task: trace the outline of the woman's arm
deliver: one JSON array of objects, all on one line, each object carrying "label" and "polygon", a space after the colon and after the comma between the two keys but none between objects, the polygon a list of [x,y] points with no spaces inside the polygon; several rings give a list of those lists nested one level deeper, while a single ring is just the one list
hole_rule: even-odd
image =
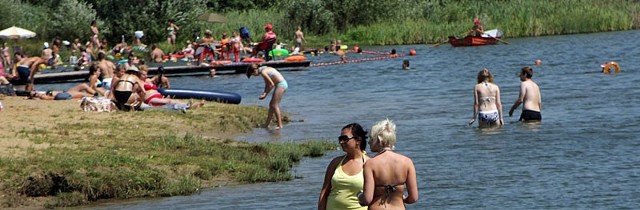
[{"label": "woman's arm", "polygon": [[502,105],[501,101],[500,90],[498,86],[496,84],[496,89],[495,93],[496,101],[495,101],[497,109],[498,109],[499,117],[499,124],[501,125],[505,124],[503,122],[503,116]]},{"label": "woman's arm", "polygon": [[363,193],[358,196],[358,200],[361,206],[369,206],[373,200],[373,196],[375,188],[375,183],[373,175],[373,172],[370,166],[370,161],[372,160],[369,160],[369,161],[365,163],[363,170],[364,179],[363,192]]},{"label": "woman's arm", "polygon": [[417,184],[417,179],[415,167],[411,159],[408,159],[409,169],[407,173],[407,178],[406,185],[408,194],[406,198],[403,198],[403,202],[409,204],[415,203],[418,199],[419,198]]},{"label": "woman's arm", "polygon": [[478,93],[477,86],[478,85],[474,86],[474,113],[469,123],[469,125],[472,125],[475,121],[477,117],[479,108]]}]

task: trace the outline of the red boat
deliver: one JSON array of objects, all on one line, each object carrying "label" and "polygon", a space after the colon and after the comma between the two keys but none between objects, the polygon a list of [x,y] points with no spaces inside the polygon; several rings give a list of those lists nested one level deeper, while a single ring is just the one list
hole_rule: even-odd
[{"label": "red boat", "polygon": [[501,41],[500,38],[501,38],[503,33],[499,30],[495,29],[493,30],[485,31],[485,33],[481,36],[467,36],[463,38],[453,37],[455,36],[449,36],[449,41],[448,41],[453,47],[470,46],[479,46],[492,44],[496,44]]},{"label": "red boat", "polygon": [[458,38],[453,36],[449,36],[449,42],[453,47],[472,46],[479,46],[492,44],[496,44],[500,41],[498,39],[491,37],[485,37],[467,36],[463,38]]}]

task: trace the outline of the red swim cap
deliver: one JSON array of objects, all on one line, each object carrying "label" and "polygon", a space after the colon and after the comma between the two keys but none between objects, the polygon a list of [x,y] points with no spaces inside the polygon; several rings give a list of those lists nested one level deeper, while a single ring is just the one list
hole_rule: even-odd
[{"label": "red swim cap", "polygon": [[474,24],[480,24],[480,20],[477,18],[475,19],[474,20]]},{"label": "red swim cap", "polygon": [[265,27],[265,29],[270,30],[272,29],[272,25],[271,24],[267,24]]}]

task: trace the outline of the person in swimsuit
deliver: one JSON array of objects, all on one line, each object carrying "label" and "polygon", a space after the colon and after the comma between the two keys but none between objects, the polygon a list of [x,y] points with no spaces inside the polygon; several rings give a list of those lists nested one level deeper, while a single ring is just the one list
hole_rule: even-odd
[{"label": "person in swimsuit", "polygon": [[240,62],[240,58],[239,54],[241,51],[245,53],[243,54],[246,54],[246,49],[244,48],[240,34],[236,32],[233,32],[233,36],[230,40],[231,50],[231,52],[234,56],[234,62]]},{"label": "person in swimsuit", "polygon": [[116,78],[113,79],[111,89],[109,96],[110,99],[114,99],[119,109],[122,110],[128,111],[132,108],[137,110],[143,102],[144,96],[144,88],[143,90],[144,82],[139,77],[140,73],[138,67],[131,65],[122,77]]},{"label": "person in swimsuit", "polygon": [[2,50],[2,56],[3,66],[8,67],[12,66],[13,62],[12,61],[10,50],[8,46],[8,43],[5,42],[3,45]]},{"label": "person in swimsuit", "polygon": [[107,93],[107,89],[105,89],[105,83],[100,81],[100,77],[102,73],[95,64],[92,64],[89,68],[89,75],[88,79],[89,83],[88,85],[89,89],[86,92],[92,95],[94,95],[98,94],[101,96],[106,96],[108,92]]},{"label": "person in swimsuit", "polygon": [[169,44],[173,47],[172,51],[175,51],[176,38],[176,34],[179,29],[179,27],[175,24],[173,19],[169,19],[168,22],[167,29],[166,27],[167,33],[167,40]]},{"label": "person in swimsuit", "polygon": [[484,127],[496,125],[504,125],[503,120],[502,107],[499,87],[493,82],[493,76],[488,69],[483,69],[478,72],[477,79],[477,83],[474,88],[474,113],[472,118],[469,123],[470,126],[475,122],[477,116],[478,122],[480,127]]},{"label": "person in swimsuit", "polygon": [[157,68],[157,74],[150,79],[152,84],[156,85],[159,88],[171,88],[169,77],[165,76],[165,68],[162,66],[161,66]]},{"label": "person in swimsuit", "polygon": [[116,66],[113,62],[106,59],[106,53],[100,52],[98,54],[98,63],[96,67],[100,72],[102,76],[103,87],[108,90],[111,89],[111,83],[113,79],[114,72],[116,68]]},{"label": "person in swimsuit", "polygon": [[[419,197],[418,193],[416,172],[412,159],[392,151],[396,142],[396,126],[391,120],[387,119],[378,122],[376,125],[372,126],[369,144],[371,151],[378,154],[367,161],[364,167],[364,180],[363,193],[358,196],[361,205],[366,206],[371,210],[380,209],[405,209],[405,204],[411,204],[416,202]],[[406,197],[404,194],[405,188],[408,193]]]},{"label": "person in swimsuit", "polygon": [[21,85],[24,84],[25,86],[25,90],[30,92],[33,88],[34,84],[34,75],[40,71],[46,68],[47,61],[48,60],[40,57],[31,57],[25,58],[20,60],[17,64],[17,68],[16,68],[19,79],[16,83]]},{"label": "person in swimsuit", "polygon": [[342,149],[346,154],[333,159],[327,167],[323,184],[318,201],[318,210],[333,209],[337,210],[348,209],[367,209],[367,207],[360,206],[357,199],[357,194],[362,191],[363,183],[363,167],[368,158],[365,151],[366,149],[367,133],[359,123],[351,123],[342,128],[338,141]]},{"label": "person in swimsuit", "polygon": [[304,50],[303,46],[302,48],[303,42],[306,43],[306,41],[304,37],[304,33],[302,31],[301,26],[298,26],[297,30],[294,37],[295,43],[294,47],[299,48],[300,51],[304,51]]},{"label": "person in swimsuit", "polygon": [[76,99],[86,97],[90,97],[94,95],[93,90],[85,83],[81,83],[67,90],[68,91],[51,90],[43,92],[32,90],[29,94],[26,99],[54,100],[63,100]]},{"label": "person in swimsuit", "polygon": [[541,121],[541,109],[542,107],[540,90],[538,85],[531,79],[533,74],[533,69],[530,67],[523,67],[519,76],[521,81],[520,90],[519,96],[514,103],[509,112],[509,116],[511,117],[515,109],[521,104],[523,104],[523,109],[519,121]]},{"label": "person in swimsuit", "polygon": [[261,75],[264,81],[265,85],[264,91],[259,97],[260,101],[261,100],[265,99],[273,88],[274,90],[269,106],[268,116],[266,122],[263,126],[264,128],[268,128],[273,116],[277,117],[277,121],[278,127],[275,129],[279,129],[283,127],[282,120],[282,116],[280,108],[280,102],[284,94],[288,88],[288,83],[280,72],[276,69],[271,67],[263,66],[257,64],[253,64],[249,66],[246,74],[249,79],[252,75],[256,76]]},{"label": "person in swimsuit", "polygon": [[99,29],[98,29],[96,20],[93,20],[90,27],[92,35],[91,38],[91,44],[92,44],[94,49],[96,49],[100,47],[100,40],[98,36],[99,36]]},{"label": "person in swimsuit", "polygon": [[188,109],[193,109],[198,108],[204,105],[204,99],[199,103],[195,104],[191,101],[188,103],[184,103],[177,101],[172,100],[169,98],[165,98],[161,93],[157,91],[157,86],[154,84],[152,79],[148,78],[148,66],[144,65],[140,65],[139,71],[140,79],[146,83],[143,84],[144,92],[144,103],[150,106],[155,107],[161,107],[172,110],[180,110],[184,112]]}]

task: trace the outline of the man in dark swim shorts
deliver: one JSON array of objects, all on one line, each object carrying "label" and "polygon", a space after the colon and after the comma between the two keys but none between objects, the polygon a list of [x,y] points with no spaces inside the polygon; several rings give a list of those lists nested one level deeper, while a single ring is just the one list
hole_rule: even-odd
[{"label": "man in dark swim shorts", "polygon": [[520,117],[519,121],[541,121],[541,113],[537,111],[527,110],[523,110]]},{"label": "man in dark swim shorts", "polygon": [[509,112],[509,116],[511,116],[516,108],[521,104],[523,104],[523,110],[519,121],[541,121],[541,115],[540,111],[542,107],[540,90],[538,85],[532,80],[533,70],[531,67],[523,67],[519,75],[521,82],[519,96],[514,103]]}]

